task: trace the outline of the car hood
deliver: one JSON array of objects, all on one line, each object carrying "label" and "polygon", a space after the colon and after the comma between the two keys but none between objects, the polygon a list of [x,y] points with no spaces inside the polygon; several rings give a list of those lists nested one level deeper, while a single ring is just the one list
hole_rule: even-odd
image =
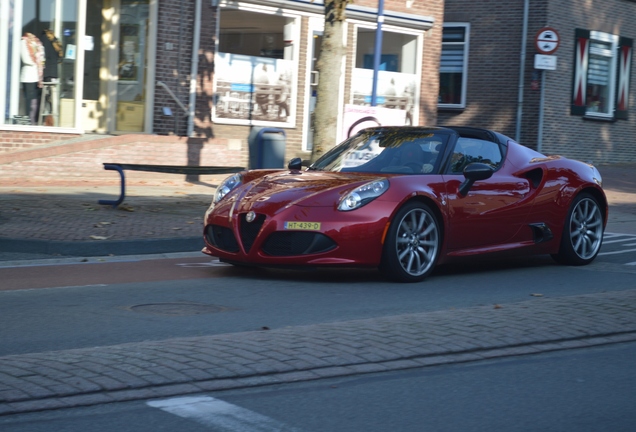
[{"label": "car hood", "polygon": [[244,211],[255,210],[269,212],[295,205],[314,207],[335,207],[342,195],[354,188],[365,183],[385,176],[374,174],[346,173],[332,172],[308,171],[296,172],[282,171],[272,174],[268,174],[247,183],[239,188],[233,197],[238,203],[238,211]]}]

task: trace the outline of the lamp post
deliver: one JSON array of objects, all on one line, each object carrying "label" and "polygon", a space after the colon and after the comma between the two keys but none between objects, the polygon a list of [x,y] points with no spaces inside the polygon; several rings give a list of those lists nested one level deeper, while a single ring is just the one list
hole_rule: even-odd
[{"label": "lamp post", "polygon": [[382,50],[382,24],[384,20],[383,10],[384,6],[384,0],[379,0],[378,4],[377,21],[377,26],[375,36],[374,59],[374,68],[372,86],[371,106],[377,106],[377,86],[380,63]]}]

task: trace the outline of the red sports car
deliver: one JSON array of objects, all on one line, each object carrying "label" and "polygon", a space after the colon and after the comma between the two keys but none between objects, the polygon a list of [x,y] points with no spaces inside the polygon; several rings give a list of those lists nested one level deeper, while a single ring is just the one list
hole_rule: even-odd
[{"label": "red sports car", "polygon": [[243,171],[228,178],[219,185],[205,217],[203,252],[235,265],[282,266],[373,266],[397,281],[415,282],[425,279],[438,264],[457,258],[488,254],[551,254],[556,261],[572,265],[589,264],[598,255],[608,214],[608,206],[598,169],[589,164],[556,156],[546,156],[515,142],[510,138],[490,130],[467,127],[377,127],[363,130],[332,149],[305,170],[300,159],[291,159],[287,169],[264,169]]}]

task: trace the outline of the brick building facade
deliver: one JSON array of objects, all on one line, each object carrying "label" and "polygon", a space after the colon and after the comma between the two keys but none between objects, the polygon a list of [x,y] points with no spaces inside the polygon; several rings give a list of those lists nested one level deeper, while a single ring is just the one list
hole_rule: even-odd
[{"label": "brick building facade", "polygon": [[[510,2],[494,2],[463,0],[446,0],[444,19],[446,27],[458,23],[470,23],[470,49],[467,59],[466,102],[464,107],[439,109],[439,124],[479,124],[499,130],[524,144],[548,154],[556,154],[597,163],[636,161],[636,147],[632,144],[636,130],[635,97],[628,84],[636,82],[631,59],[633,41],[636,36],[636,23],[631,19],[636,13],[636,2],[624,0],[593,0],[583,3],[575,1],[533,0]],[[557,57],[556,70],[536,70],[534,65],[536,49],[535,36],[544,27],[555,29],[560,43],[553,55]],[[605,88],[606,107],[598,110],[592,95],[585,100],[584,88],[590,93]],[[587,36],[585,45],[578,44],[581,33]],[[580,98],[578,112],[576,107],[577,85]],[[523,27],[527,28],[524,44]],[[580,67],[585,62],[587,69]]]},{"label": "brick building facade", "polygon": [[[309,156],[311,145],[311,112],[314,101],[315,65],[324,19],[322,3],[305,0],[247,0],[242,2],[190,0],[38,0],[47,7],[33,15],[35,0],[0,1],[0,54],[8,59],[8,68],[0,71],[0,106],[4,114],[0,122],[0,179],[11,179],[32,169],[28,162],[38,158],[37,166],[50,167],[66,155],[70,163],[84,162],[84,177],[101,168],[101,163],[117,160],[132,163],[249,166],[248,138],[253,127],[276,127],[286,131],[286,159]],[[636,161],[636,148],[630,143],[636,129],[636,118],[630,111],[634,104],[634,71],[630,56],[636,27],[630,18],[636,11],[636,2],[628,0],[591,0],[582,6],[576,1],[536,0],[501,2],[462,0],[403,1],[386,0],[378,105],[405,109],[411,113],[410,124],[476,125],[493,128],[541,151],[600,163]],[[346,45],[339,111],[341,136],[345,129],[343,115],[348,105],[369,106],[369,82],[378,4],[376,0],[356,0],[347,9]],[[58,68],[57,93],[47,100],[47,114],[29,122],[29,108],[22,94],[20,40],[26,31],[42,35],[45,28],[53,29],[62,46]],[[534,68],[535,36],[541,27],[553,27],[560,37],[556,70],[539,71]],[[257,88],[255,81],[240,81],[246,65],[252,68],[252,79],[260,66],[270,66],[267,102],[260,107],[251,93]],[[600,94],[579,94],[576,100],[575,84],[594,92],[604,92],[605,104],[595,108],[591,100]],[[113,135],[112,141],[101,139],[98,153],[77,142]],[[287,107],[281,105],[277,79],[285,79]],[[609,68],[606,74],[597,75],[588,64]],[[70,155],[82,148],[82,158]],[[35,151],[48,145],[57,150]],[[137,135],[133,140],[118,137],[131,134]],[[398,85],[397,95],[388,87]]]},{"label": "brick building facade", "polygon": [[[0,22],[0,34],[12,34],[5,42],[14,70],[19,72],[19,39],[23,29],[39,34],[42,28],[53,28],[64,50],[59,67],[58,91],[46,106],[49,112],[55,105],[56,113],[47,112],[43,119],[28,121],[28,105],[18,90],[17,72],[4,74],[9,83],[3,93],[4,115],[0,127],[0,147],[6,161],[2,176],[11,176],[25,168],[30,156],[26,153],[19,157],[5,154],[32,150],[33,157],[44,157],[36,149],[45,145],[63,146],[65,141],[74,142],[111,135],[117,159],[130,163],[171,163],[187,154],[187,164],[248,165],[248,137],[253,127],[279,127],[286,132],[286,159],[297,156],[308,157],[311,145],[310,114],[316,74],[313,70],[324,22],[324,10],[320,2],[251,0],[240,2],[189,0],[77,0],[69,2],[42,0],[48,9],[57,11],[55,17],[43,12],[30,16],[29,0],[16,0],[11,3],[12,22]],[[434,124],[436,120],[436,97],[444,1],[419,2],[386,0],[385,5],[384,38],[380,76],[381,83],[402,86],[397,92],[410,93],[378,98],[378,105],[410,109],[415,117],[408,120],[413,124]],[[360,81],[368,80],[377,15],[377,1],[361,0],[350,4],[347,10],[347,55],[344,61],[339,113],[349,104],[368,105],[369,88],[358,89]],[[255,82],[238,82],[244,70],[233,63],[240,58],[248,66],[250,61],[269,65],[291,79],[286,121],[270,118],[282,108],[274,106],[279,96],[269,95],[268,107],[258,107],[245,89],[254,88]],[[121,140],[116,136],[131,134],[174,136],[175,158],[164,160],[138,149],[140,138]],[[221,92],[220,71],[230,69],[232,91]],[[95,154],[95,168],[103,163],[102,153]],[[252,48],[262,43],[260,53]],[[108,146],[108,141],[101,140],[100,147]],[[233,58],[220,65],[220,59]],[[57,159],[64,152],[57,149]]]}]

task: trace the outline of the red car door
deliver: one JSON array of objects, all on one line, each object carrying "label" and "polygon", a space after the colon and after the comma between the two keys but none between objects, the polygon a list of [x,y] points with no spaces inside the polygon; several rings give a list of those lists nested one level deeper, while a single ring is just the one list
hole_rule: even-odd
[{"label": "red car door", "polygon": [[446,186],[449,223],[447,234],[447,243],[449,251],[463,249],[484,247],[504,244],[512,241],[519,230],[527,221],[527,216],[530,212],[533,202],[529,180],[511,176],[497,171],[490,179],[475,182],[466,196],[460,196],[457,191],[464,180],[463,175],[443,175]]},{"label": "red car door", "polygon": [[[515,241],[515,235],[526,221],[532,207],[534,198],[528,179],[512,176],[512,165],[505,162],[501,149],[495,142],[479,139],[462,137],[457,140],[443,178],[446,186],[446,202],[449,218],[449,223],[446,235],[448,251],[496,246]],[[470,162],[478,162],[491,165],[496,170],[490,179],[475,182],[465,196],[459,195],[459,187],[465,180],[463,170]]]}]

